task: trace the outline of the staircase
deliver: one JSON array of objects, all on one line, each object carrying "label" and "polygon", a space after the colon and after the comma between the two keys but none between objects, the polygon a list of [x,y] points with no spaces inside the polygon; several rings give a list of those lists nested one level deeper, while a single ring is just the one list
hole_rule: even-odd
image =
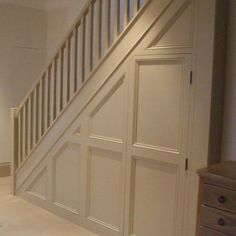
[{"label": "staircase", "polygon": [[[20,197],[101,235],[114,236],[152,236],[156,235],[173,236],[193,235],[194,227],[187,229],[188,221],[195,222],[194,217],[190,220],[188,208],[196,203],[191,200],[188,189],[194,185],[188,186],[192,171],[188,173],[188,165],[194,152],[191,148],[191,143],[194,109],[192,74],[194,60],[199,61],[194,57],[196,49],[197,31],[214,36],[215,1],[191,0],[89,0],[85,6],[75,23],[69,31],[55,55],[38,80],[26,96],[19,107],[12,110],[13,162],[12,174],[13,178],[13,193]],[[196,24],[198,12],[214,23],[207,25],[207,32]],[[211,84],[211,76],[204,74],[198,80],[204,79]],[[211,65],[213,58],[205,56],[205,65]]]},{"label": "staircase", "polygon": [[55,55],[38,80],[15,111],[15,117],[17,125],[18,142],[17,143],[17,160],[15,157],[15,169],[16,171],[22,167],[43,138],[66,109],[71,102],[79,93],[95,71],[114,48],[134,22],[137,16],[145,6],[145,1],[140,0],[130,1],[116,1],[90,0],[87,3],[75,23],[69,31],[63,43],[57,51]]}]

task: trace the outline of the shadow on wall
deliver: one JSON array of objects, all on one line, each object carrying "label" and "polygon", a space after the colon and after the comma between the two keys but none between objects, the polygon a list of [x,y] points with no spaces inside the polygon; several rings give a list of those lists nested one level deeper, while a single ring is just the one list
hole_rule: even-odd
[{"label": "shadow on wall", "polygon": [[235,45],[236,39],[236,0],[229,0],[228,26],[228,31],[227,54],[226,77],[225,89],[224,114],[223,132],[222,149],[222,154],[223,160],[236,160],[236,103],[236,91],[235,93],[236,85],[236,69],[235,65],[236,61],[236,49]]}]

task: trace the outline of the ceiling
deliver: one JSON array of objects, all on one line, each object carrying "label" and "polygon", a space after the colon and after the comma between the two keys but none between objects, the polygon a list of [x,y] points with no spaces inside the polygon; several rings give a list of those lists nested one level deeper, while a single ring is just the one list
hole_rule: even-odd
[{"label": "ceiling", "polygon": [[70,0],[0,0],[0,3],[6,3],[8,4],[22,6],[29,7],[37,9],[46,10],[51,10],[65,6],[69,3]]}]

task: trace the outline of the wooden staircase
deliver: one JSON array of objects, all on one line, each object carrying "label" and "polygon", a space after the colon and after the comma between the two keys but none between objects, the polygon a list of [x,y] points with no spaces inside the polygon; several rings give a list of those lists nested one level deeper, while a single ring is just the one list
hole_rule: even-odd
[{"label": "wooden staircase", "polygon": [[[191,236],[195,234],[198,180],[195,173],[196,169],[205,166],[211,153],[209,146],[219,141],[216,127],[220,127],[219,110],[221,102],[223,53],[222,40],[215,39],[224,29],[225,0],[89,0],[50,62],[18,108],[12,109],[13,165],[12,163],[13,193],[20,197],[103,236]],[[214,155],[213,160],[219,157]]]}]

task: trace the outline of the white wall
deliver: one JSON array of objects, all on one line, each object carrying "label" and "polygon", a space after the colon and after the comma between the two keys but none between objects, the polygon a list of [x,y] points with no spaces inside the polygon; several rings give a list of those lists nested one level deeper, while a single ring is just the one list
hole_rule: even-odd
[{"label": "white wall", "polygon": [[66,32],[68,19],[68,10],[66,7],[62,7],[57,9],[48,11],[47,14],[47,51],[46,53],[47,61],[51,59],[57,49],[63,38]]},{"label": "white wall", "polygon": [[83,7],[88,0],[69,0],[68,11],[68,24],[71,25],[73,23],[80,13]]},{"label": "white wall", "polygon": [[9,162],[11,157],[10,142],[10,108],[19,104],[20,101],[34,81],[37,77],[42,66],[45,62],[46,29],[46,14],[44,11],[31,8],[22,7],[0,3],[0,132],[0,163]]},{"label": "white wall", "polygon": [[222,160],[236,160],[236,0],[229,0],[228,27],[228,34],[227,57],[227,65],[225,83],[225,93],[224,120],[223,130],[222,153]]}]

